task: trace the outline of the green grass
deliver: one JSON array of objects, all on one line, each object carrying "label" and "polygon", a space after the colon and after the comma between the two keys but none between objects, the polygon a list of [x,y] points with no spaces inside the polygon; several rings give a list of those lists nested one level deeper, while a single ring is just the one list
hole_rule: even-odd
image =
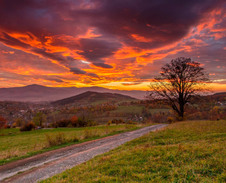
[{"label": "green grass", "polygon": [[[35,130],[28,132],[20,132],[19,129],[0,129],[0,165],[19,159],[27,157],[50,150],[73,144],[95,139],[114,134],[136,129],[142,126],[137,125],[118,125],[106,126],[101,126],[81,128],[63,128],[47,129]],[[54,146],[50,146],[46,136],[53,138],[60,134],[66,139],[60,144]]]},{"label": "green grass", "polygon": [[99,182],[162,182],[204,182],[202,183],[222,182],[222,183],[226,181],[226,129],[226,121],[188,121],[186,122],[175,123],[165,128],[167,129],[151,133],[140,138],[127,143],[114,150],[99,156],[89,161],[64,172],[42,182]]}]

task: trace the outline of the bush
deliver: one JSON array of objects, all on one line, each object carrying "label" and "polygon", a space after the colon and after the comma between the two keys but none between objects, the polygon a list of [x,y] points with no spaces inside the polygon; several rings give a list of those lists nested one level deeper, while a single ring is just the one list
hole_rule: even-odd
[{"label": "bush", "polygon": [[1,116],[0,117],[0,129],[5,127],[5,126],[7,122],[5,118]]},{"label": "bush", "polygon": [[30,131],[35,128],[35,124],[32,122],[30,122],[24,125],[20,128],[20,131]]},{"label": "bush", "polygon": [[154,113],[151,118],[151,122],[152,121],[156,123],[163,123],[167,121],[167,116],[168,118],[167,114],[160,112],[156,113]]},{"label": "bush", "polygon": [[88,120],[86,120],[82,118],[77,118],[77,116],[74,116],[70,119],[65,119],[55,122],[57,123],[52,123],[51,126],[56,128],[59,127],[81,127],[94,126],[98,124],[94,121]]},{"label": "bush", "polygon": [[127,124],[136,124],[138,123],[131,120],[130,120],[125,123]]},{"label": "bush", "polygon": [[108,127],[109,126],[113,123],[112,122],[110,119],[107,123]]},{"label": "bush", "polygon": [[88,125],[86,126],[96,126],[97,124],[97,122],[93,121],[88,121]]},{"label": "bush", "polygon": [[16,122],[15,121],[12,125],[12,128],[16,128],[17,126]]},{"label": "bush", "polygon": [[56,124],[57,127],[66,127],[72,122],[69,120],[65,119],[63,120],[57,121]]},{"label": "bush", "polygon": [[6,129],[10,128],[12,127],[8,124],[5,124],[4,127]]},{"label": "bush", "polygon": [[15,121],[15,126],[17,127],[21,127],[25,125],[26,124],[24,120],[21,118],[17,118]]},{"label": "bush", "polygon": [[114,119],[113,118],[112,123],[117,125],[121,123],[125,123],[124,122],[122,119]]},{"label": "bush", "polygon": [[74,127],[78,127],[79,125],[79,120],[77,116],[73,116],[70,121],[72,126]]},{"label": "bush", "polygon": [[84,127],[88,126],[88,122],[84,119],[80,118],[78,118],[78,127]]},{"label": "bush", "polygon": [[174,118],[170,116],[167,118],[167,122],[169,123],[173,123],[174,122]]}]

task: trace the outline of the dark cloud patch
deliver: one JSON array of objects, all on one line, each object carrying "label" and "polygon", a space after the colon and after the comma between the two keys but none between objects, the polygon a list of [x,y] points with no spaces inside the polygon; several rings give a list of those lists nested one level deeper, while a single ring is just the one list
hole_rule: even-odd
[{"label": "dark cloud patch", "polygon": [[96,77],[97,79],[98,75],[94,73],[89,73],[85,71],[78,68],[72,67],[74,68],[70,68],[70,72],[74,73],[72,74],[85,75],[93,77]]},{"label": "dark cloud patch", "polygon": [[99,78],[99,76],[97,74],[93,73],[87,73],[87,75],[95,78]]},{"label": "dark cloud patch", "polygon": [[[97,17],[93,16],[98,20],[93,20],[93,25],[97,26],[101,32],[114,35],[120,36],[123,41],[129,45],[141,47],[146,47],[152,48],[157,47],[171,43],[181,38],[187,34],[190,27],[196,25],[205,13],[211,10],[217,6],[224,1],[200,0],[191,0],[187,1],[175,0],[171,1],[165,0],[156,1],[144,0],[128,0],[120,1],[122,0],[106,1],[97,0],[101,5],[98,11],[93,13]],[[147,39],[147,42],[141,41],[143,40],[138,38],[133,40],[132,34],[134,34]],[[103,16],[100,18],[101,14]]]},{"label": "dark cloud patch", "polygon": [[86,71],[80,70],[82,69],[77,68],[73,67],[75,68],[70,68],[70,71],[75,74],[86,74]]},{"label": "dark cloud patch", "polygon": [[108,69],[113,68],[112,66],[104,63],[93,63],[94,65],[100,67]]},{"label": "dark cloud patch", "polygon": [[64,57],[59,53],[50,53],[46,51],[48,50],[44,49],[34,48],[31,50],[34,54],[35,53],[49,59],[57,61],[64,64],[64,65],[68,65],[68,61],[71,61],[72,60],[71,57]]},{"label": "dark cloud patch", "polygon": [[47,0],[23,0],[19,1],[15,0],[7,1],[9,0],[2,0],[0,3],[0,29],[9,32],[15,32],[15,31],[23,33],[28,32],[32,33],[34,35],[44,42],[46,41],[45,36],[48,36],[62,34],[75,35],[83,31],[81,29],[82,25],[76,20],[71,20],[67,19],[67,12],[70,11],[72,5],[79,5],[82,1],[78,0],[74,1],[51,0],[45,1]]},{"label": "dark cloud patch", "polygon": [[94,63],[97,62],[98,62],[102,59],[111,56],[115,51],[121,47],[120,43],[114,42],[98,39],[81,39],[80,42],[80,48],[82,51],[83,52],[79,54],[82,55],[88,60]]},{"label": "dark cloud patch", "polygon": [[56,83],[61,83],[65,82],[61,79],[57,78],[46,78],[46,80],[58,82]]}]

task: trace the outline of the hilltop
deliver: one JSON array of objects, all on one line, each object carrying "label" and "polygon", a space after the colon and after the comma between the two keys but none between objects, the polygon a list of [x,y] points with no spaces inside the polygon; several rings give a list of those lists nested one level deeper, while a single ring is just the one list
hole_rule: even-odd
[{"label": "hilltop", "polygon": [[123,95],[115,93],[103,93],[88,91],[81,94],[67,98],[60,100],[58,100],[54,102],[51,103],[54,105],[63,105],[72,104],[76,104],[76,103],[80,105],[91,104],[95,104],[108,102],[112,102],[133,101],[138,100],[134,98],[126,95]]}]

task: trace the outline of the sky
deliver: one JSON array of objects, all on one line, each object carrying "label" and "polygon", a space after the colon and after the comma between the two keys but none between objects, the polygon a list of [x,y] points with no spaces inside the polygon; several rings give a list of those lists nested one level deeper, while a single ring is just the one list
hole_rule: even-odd
[{"label": "sky", "polygon": [[153,78],[158,75],[162,66],[177,57],[189,57],[194,61],[200,62],[209,75],[212,82],[211,87],[216,91],[226,91],[226,3],[222,0],[9,0],[0,0],[0,87],[14,87],[35,84],[57,87],[68,87],[72,86],[79,87],[99,86],[113,89],[140,90],[147,90]]}]

